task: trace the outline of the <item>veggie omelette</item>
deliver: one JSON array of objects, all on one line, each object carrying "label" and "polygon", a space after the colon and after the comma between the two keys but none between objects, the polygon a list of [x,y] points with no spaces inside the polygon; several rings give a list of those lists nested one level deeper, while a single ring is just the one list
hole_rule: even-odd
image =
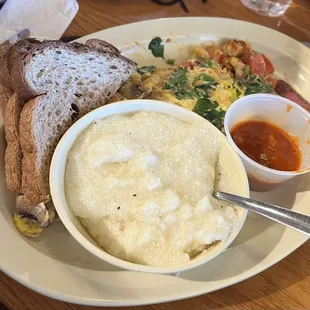
[{"label": "veggie omelette", "polygon": [[[121,100],[141,98],[159,100],[173,103],[198,113],[223,131],[223,122],[226,111],[235,100],[246,95],[257,93],[277,93],[294,101],[309,110],[310,105],[301,97],[285,82],[277,79],[273,76],[274,68],[271,62],[265,55],[255,52],[247,41],[231,40],[222,45],[218,45],[214,43],[202,46],[195,46],[191,48],[191,59],[179,65],[174,65],[175,61],[171,59],[165,60],[170,68],[157,68],[153,66],[146,66],[137,70],[109,102],[113,102]],[[149,48],[154,56],[164,58],[164,46],[162,40],[158,37],[150,41]],[[283,89],[288,91],[289,95],[284,94]],[[288,98],[294,92],[295,98]]]}]

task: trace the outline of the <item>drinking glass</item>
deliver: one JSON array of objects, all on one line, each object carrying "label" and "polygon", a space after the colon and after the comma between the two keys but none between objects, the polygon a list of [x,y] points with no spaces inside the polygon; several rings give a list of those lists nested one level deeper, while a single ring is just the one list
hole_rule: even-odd
[{"label": "drinking glass", "polygon": [[246,6],[249,9],[253,11],[258,14],[267,16],[272,17],[276,17],[281,15],[284,14],[289,7],[293,0],[241,0],[242,4]]}]

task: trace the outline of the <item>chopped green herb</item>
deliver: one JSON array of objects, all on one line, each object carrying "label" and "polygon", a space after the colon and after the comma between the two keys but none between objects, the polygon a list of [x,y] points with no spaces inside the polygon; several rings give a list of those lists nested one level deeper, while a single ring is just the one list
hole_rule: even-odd
[{"label": "chopped green herb", "polygon": [[215,81],[210,81],[204,84],[195,86],[195,87],[197,91],[202,90],[204,90],[206,92],[212,89],[217,85],[219,84]]},{"label": "chopped green herb", "polygon": [[153,66],[153,65],[151,66],[144,66],[140,68],[137,69],[137,72],[142,75],[147,73],[151,73],[151,74],[155,71],[156,67],[157,66]]},{"label": "chopped green herb", "polygon": [[174,65],[175,63],[175,59],[168,59],[167,58],[166,63],[170,65]]},{"label": "chopped green herb", "polygon": [[204,74],[203,77],[204,81],[208,82],[217,80],[212,76],[207,74]]},{"label": "chopped green herb", "polygon": [[207,60],[204,62],[198,65],[201,67],[206,67],[211,68],[215,65],[215,61],[208,59],[210,60]]},{"label": "chopped green herb", "polygon": [[197,101],[197,102],[193,110],[195,112],[200,115],[206,119],[222,131],[223,131],[223,126],[225,114],[225,111],[220,108],[218,103],[217,102],[213,102],[206,98],[202,98]]},{"label": "chopped green herb", "polygon": [[188,80],[188,78],[186,74],[187,73],[187,69],[183,68],[179,68],[179,69],[172,73],[169,79],[166,84],[165,84],[163,89],[172,90],[175,94],[176,98],[180,100],[185,99],[198,97],[198,95],[196,91],[191,86]]},{"label": "chopped green herb", "polygon": [[152,39],[148,46],[148,49],[151,50],[152,53],[154,57],[159,57],[164,58],[164,45],[162,39],[159,37],[155,37],[157,38]]},{"label": "chopped green herb", "polygon": [[262,77],[256,75],[251,74],[243,80],[239,80],[238,83],[246,89],[245,94],[246,95],[254,94],[259,93],[273,93],[273,90],[271,84],[266,80]]},{"label": "chopped green herb", "polygon": [[214,77],[208,74],[202,73],[203,74],[199,74],[196,78],[195,76],[194,82],[198,80],[203,80],[207,82],[211,82],[212,80],[212,82],[216,80]]}]

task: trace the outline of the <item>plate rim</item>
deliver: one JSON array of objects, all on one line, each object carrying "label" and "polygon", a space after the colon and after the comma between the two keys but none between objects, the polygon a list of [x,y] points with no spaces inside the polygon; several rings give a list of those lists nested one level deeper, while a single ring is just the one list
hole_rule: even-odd
[{"label": "plate rim", "polygon": [[[182,296],[158,298],[150,298],[147,300],[127,300],[116,300],[98,299],[79,297],[52,291],[52,290],[42,287],[24,279],[23,277],[4,269],[0,261],[0,269],[3,273],[28,288],[44,296],[61,301],[82,305],[97,306],[111,306],[115,307],[120,306],[133,306],[157,304],[162,303],[175,301],[200,296],[209,293],[219,290],[246,280],[266,270],[280,261],[292,253],[308,240],[310,236],[304,235],[296,245],[291,248],[279,257],[268,264],[262,266],[253,272],[247,273],[243,276],[235,276],[233,280],[227,283],[220,285],[213,289],[200,289],[196,291]],[[198,20],[202,20],[225,21],[244,25],[249,24],[272,32],[287,39],[295,41],[300,48],[306,50],[310,57],[310,50],[300,42],[293,38],[285,34],[273,29],[256,23],[228,18],[218,17],[173,17],[167,18],[152,19],[125,24],[112,27],[89,34],[78,39],[77,42],[84,42],[90,38],[97,38],[99,34],[106,33],[110,31],[120,30],[129,26],[145,24],[157,22],[165,22],[174,20],[179,22],[184,19],[193,21]]]}]

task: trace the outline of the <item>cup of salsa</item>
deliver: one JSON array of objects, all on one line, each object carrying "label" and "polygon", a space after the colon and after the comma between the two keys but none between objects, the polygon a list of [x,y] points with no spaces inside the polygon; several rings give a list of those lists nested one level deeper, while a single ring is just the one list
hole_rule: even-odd
[{"label": "cup of salsa", "polygon": [[289,100],[279,96],[267,94],[256,94],[243,97],[237,100],[228,110],[225,116],[224,125],[226,136],[234,148],[240,156],[246,169],[248,176],[251,190],[256,191],[267,191],[276,187],[280,184],[298,175],[304,174],[310,171],[310,113],[295,103]]}]

